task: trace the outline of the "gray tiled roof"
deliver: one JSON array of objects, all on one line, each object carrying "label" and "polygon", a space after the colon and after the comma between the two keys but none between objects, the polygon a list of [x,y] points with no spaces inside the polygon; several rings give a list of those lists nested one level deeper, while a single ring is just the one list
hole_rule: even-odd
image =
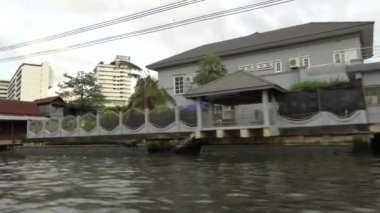
[{"label": "gray tiled roof", "polygon": [[212,95],[228,94],[240,92],[249,91],[268,89],[274,89],[278,91],[285,92],[286,90],[275,84],[252,74],[248,73],[244,71],[238,71],[208,83],[195,89],[188,92],[183,96],[190,98]]},{"label": "gray tiled roof", "polygon": [[204,45],[181,53],[146,66],[150,69],[159,71],[162,68],[189,63],[193,63],[199,61],[201,57],[209,53],[214,53],[222,57],[224,56],[233,55],[254,51],[304,42],[331,37],[361,32],[363,46],[373,46],[373,26],[374,22],[325,22],[323,23],[311,23],[260,33],[255,33],[247,36],[219,42]]}]

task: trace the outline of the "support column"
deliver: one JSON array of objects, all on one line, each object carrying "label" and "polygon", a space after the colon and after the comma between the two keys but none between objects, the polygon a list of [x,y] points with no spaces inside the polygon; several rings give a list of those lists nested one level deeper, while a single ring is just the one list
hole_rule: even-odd
[{"label": "support column", "polygon": [[100,113],[101,112],[97,111],[96,116],[96,128],[99,136],[100,134],[100,132],[102,128],[101,129],[100,120]]},{"label": "support column", "polygon": [[123,134],[123,117],[124,113],[121,111],[119,113],[119,122],[120,134]]},{"label": "support column", "polygon": [[45,137],[46,135],[46,130],[45,132],[46,126],[46,120],[42,120],[42,126],[43,124],[42,129],[42,136]]},{"label": "support column", "polygon": [[199,97],[196,101],[196,106],[197,112],[196,110],[197,114],[197,126],[195,134],[195,138],[199,139],[200,138],[204,138],[204,135],[202,131],[203,124],[202,117],[201,98],[200,100]]},{"label": "support column", "polygon": [[26,130],[27,134],[27,138],[31,137],[30,136],[30,132],[29,134],[30,128],[31,123],[30,125],[31,120],[27,120],[27,132]]},{"label": "support column", "polygon": [[76,119],[77,127],[77,136],[80,136],[81,128],[81,116],[77,115]]},{"label": "support column", "polygon": [[174,106],[175,120],[175,124],[177,127],[177,131],[180,132],[180,117],[179,110],[179,106]]},{"label": "support column", "polygon": [[208,122],[210,126],[210,127],[214,127],[214,105],[213,103],[209,103],[208,116],[209,121]]},{"label": "support column", "polygon": [[202,115],[201,100],[199,98],[196,100],[197,116],[197,129],[199,132],[202,128]]},{"label": "support column", "polygon": [[14,134],[14,122],[16,121],[11,121],[12,125],[11,126],[11,136],[13,140]]},{"label": "support column", "polygon": [[268,126],[270,125],[269,108],[268,101],[269,103],[268,92],[267,90],[263,90],[262,93],[262,108],[263,114],[264,126]]},{"label": "support column", "polygon": [[276,125],[276,123],[278,115],[278,106],[276,98],[274,94],[273,93],[270,95],[271,99],[271,110],[270,114],[271,112],[273,119],[273,123],[274,121],[273,125]]},{"label": "support column", "polygon": [[144,115],[145,129],[148,134],[149,132],[149,110],[150,109],[146,108],[144,110]]},{"label": "support column", "polygon": [[61,137],[62,135],[62,130],[61,132],[62,126],[62,118],[60,117],[58,117],[58,136]]}]

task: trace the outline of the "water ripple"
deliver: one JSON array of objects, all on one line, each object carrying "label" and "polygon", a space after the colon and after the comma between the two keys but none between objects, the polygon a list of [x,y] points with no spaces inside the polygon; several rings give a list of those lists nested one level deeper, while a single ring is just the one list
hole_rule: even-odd
[{"label": "water ripple", "polygon": [[343,157],[329,158],[304,157],[300,159],[288,157],[266,158],[258,158],[239,160],[238,158],[228,159],[151,156],[147,157],[109,158],[55,157],[29,156],[25,158],[1,158],[0,165],[0,213],[23,212],[147,212],[288,212],[316,213],[321,212],[376,212],[380,207],[380,178],[379,161],[372,158]]}]

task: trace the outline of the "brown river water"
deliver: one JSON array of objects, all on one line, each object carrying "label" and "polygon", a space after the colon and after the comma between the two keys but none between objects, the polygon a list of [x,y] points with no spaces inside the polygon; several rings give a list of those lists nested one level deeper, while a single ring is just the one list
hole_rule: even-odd
[{"label": "brown river water", "polygon": [[372,156],[354,156],[349,154],[336,156],[294,156],[290,155],[282,156],[245,157],[235,156],[224,157],[208,156],[137,155],[128,157],[119,157],[49,156],[25,156],[6,153],[0,153],[0,213],[13,212],[133,212],[278,212],[302,212],[306,213],[329,212],[380,212],[380,158]]}]

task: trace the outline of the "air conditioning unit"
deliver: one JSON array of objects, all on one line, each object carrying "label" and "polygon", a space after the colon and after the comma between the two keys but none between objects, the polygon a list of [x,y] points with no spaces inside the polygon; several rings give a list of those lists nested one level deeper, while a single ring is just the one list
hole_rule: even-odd
[{"label": "air conditioning unit", "polygon": [[300,63],[300,58],[290,58],[289,61],[289,68],[299,68],[301,64]]}]

